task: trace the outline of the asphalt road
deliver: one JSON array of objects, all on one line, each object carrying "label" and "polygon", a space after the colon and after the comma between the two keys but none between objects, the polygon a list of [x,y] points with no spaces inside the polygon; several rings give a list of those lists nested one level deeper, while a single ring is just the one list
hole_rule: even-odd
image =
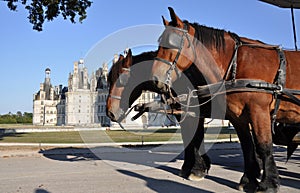
[{"label": "asphalt road", "polygon": [[[236,187],[242,174],[243,164],[240,147],[238,143],[223,143],[209,146],[209,154],[213,164],[208,176],[204,180],[197,182],[186,180],[178,176],[179,170],[183,162],[181,153],[182,145],[170,145],[139,147],[115,147],[63,148],[55,147],[39,151],[34,148],[24,150],[20,149],[7,151],[2,149],[0,153],[0,193],[14,193],[18,192],[31,193],[123,193],[148,193],[152,192],[167,193],[180,193],[201,192],[208,193],[213,192],[232,193],[237,192]],[[285,193],[293,193],[300,192],[300,149],[298,148],[296,152],[286,164],[286,152],[284,147],[274,147],[276,161],[281,177],[281,185],[280,192]]]}]

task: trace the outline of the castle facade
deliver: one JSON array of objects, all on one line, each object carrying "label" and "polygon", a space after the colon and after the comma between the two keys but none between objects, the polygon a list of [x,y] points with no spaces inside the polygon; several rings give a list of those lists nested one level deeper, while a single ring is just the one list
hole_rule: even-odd
[{"label": "castle facade", "polygon": [[[63,87],[62,85],[56,86],[52,86],[50,77],[51,71],[48,67],[45,71],[45,79],[43,83],[40,83],[40,88],[38,92],[33,95],[33,125],[39,125],[60,126],[64,125],[69,126],[79,126],[88,127],[92,126],[101,127],[119,126],[115,123],[112,123],[106,115],[106,100],[109,92],[107,83],[108,65],[105,63],[89,77],[88,70],[84,65],[84,61],[82,59],[74,63],[73,72],[69,73],[68,82],[68,87]],[[137,112],[131,112],[125,120],[121,123],[125,126],[141,126],[145,127],[150,126],[162,126],[171,124],[170,120],[165,117],[165,115],[159,115],[151,113],[146,113],[133,122],[131,119]],[[154,100],[160,100],[160,96],[155,93],[144,91],[136,103],[143,103],[150,102]]]}]

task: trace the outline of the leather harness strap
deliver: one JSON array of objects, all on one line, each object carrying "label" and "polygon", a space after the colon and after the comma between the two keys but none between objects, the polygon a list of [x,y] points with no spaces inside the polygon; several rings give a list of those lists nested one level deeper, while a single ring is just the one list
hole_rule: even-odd
[{"label": "leather harness strap", "polygon": [[278,68],[275,84],[280,87],[280,90],[274,92],[275,103],[274,110],[271,117],[271,123],[273,135],[275,132],[275,130],[274,130],[277,114],[277,113],[279,109],[281,98],[278,96],[282,94],[282,90],[284,89],[286,81],[286,59],[284,53],[284,52],[281,48],[277,48],[278,55],[279,59],[279,70]]}]

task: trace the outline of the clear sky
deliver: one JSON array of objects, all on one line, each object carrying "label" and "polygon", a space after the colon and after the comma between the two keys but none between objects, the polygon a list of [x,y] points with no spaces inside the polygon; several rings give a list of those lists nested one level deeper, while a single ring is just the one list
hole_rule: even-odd
[{"label": "clear sky", "polygon": [[[249,38],[260,40],[267,43],[279,45],[288,48],[294,48],[290,9],[283,9],[255,0],[159,0],[129,0],[125,1],[117,0],[95,0],[87,12],[88,16],[82,23],[72,24],[60,17],[51,22],[45,22],[42,33],[32,30],[32,25],[28,22],[27,13],[21,5],[16,13],[7,8],[5,3],[0,1],[0,36],[1,69],[0,82],[0,114],[4,114],[9,112],[16,113],[17,111],[32,112],[33,106],[33,94],[39,90],[39,84],[44,81],[44,72],[47,67],[51,68],[51,85],[62,85],[67,86],[68,75],[73,69],[73,62],[85,57],[95,45],[119,31],[131,27],[151,24],[162,25],[161,15],[170,19],[167,7],[171,5],[180,18],[211,27],[228,30]],[[100,67],[107,59],[103,50],[96,54],[99,60],[91,65]],[[300,32],[299,11],[295,10],[296,29],[298,33],[297,37],[300,39],[299,32]],[[120,42],[119,46],[126,48],[129,43]],[[148,37],[147,33],[144,38]]]}]

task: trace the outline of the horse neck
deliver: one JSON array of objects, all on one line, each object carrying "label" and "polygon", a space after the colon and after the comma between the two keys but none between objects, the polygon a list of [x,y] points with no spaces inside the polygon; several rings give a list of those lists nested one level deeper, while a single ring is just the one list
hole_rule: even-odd
[{"label": "horse neck", "polygon": [[150,83],[150,73],[152,68],[153,62],[154,57],[148,54],[144,56],[143,60],[135,59],[134,58],[133,63],[131,67],[131,72],[132,76],[130,77],[128,82],[130,83],[130,84],[126,86],[123,92],[129,95],[129,102],[131,106],[134,102],[136,100],[139,98],[143,91],[159,92],[159,91],[154,85]]},{"label": "horse neck", "polygon": [[213,83],[219,82],[219,81],[223,80],[224,77],[228,69],[235,50],[235,42],[228,33],[225,33],[224,36],[225,41],[224,48],[217,48],[213,45],[208,47],[205,47],[202,43],[198,43],[195,45],[196,53],[196,59],[195,64],[196,66],[205,78],[208,84]]}]

